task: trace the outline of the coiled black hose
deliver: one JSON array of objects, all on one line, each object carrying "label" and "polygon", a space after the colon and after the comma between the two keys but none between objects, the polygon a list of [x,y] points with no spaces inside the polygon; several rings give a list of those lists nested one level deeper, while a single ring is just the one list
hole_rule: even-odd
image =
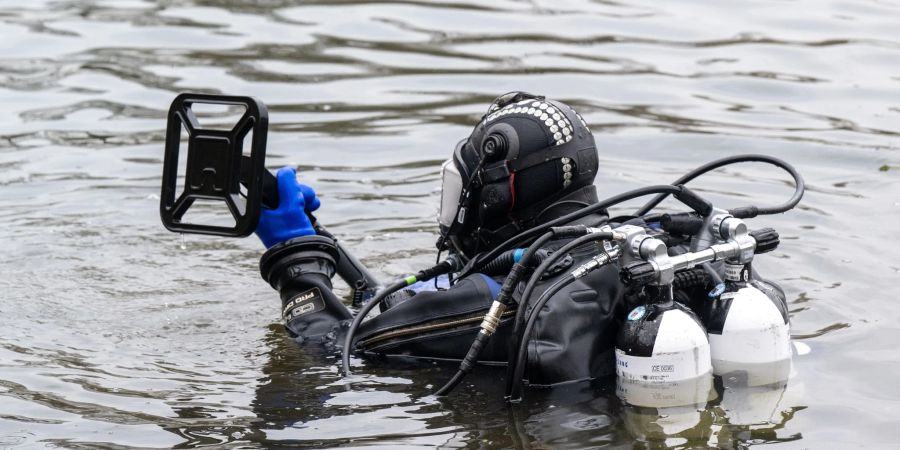
[{"label": "coiled black hose", "polygon": [[674,274],[673,287],[675,289],[685,289],[695,287],[701,287],[706,286],[710,283],[711,277],[704,268],[695,268],[687,270],[679,271]]},{"label": "coiled black hose", "polygon": [[[780,159],[766,155],[756,154],[746,154],[727,157],[707,163],[689,172],[676,180],[673,185],[682,185],[706,173],[724,166],[734,164],[746,162],[758,162],[770,164],[780,168],[788,172],[795,182],[795,189],[793,195],[785,202],[779,205],[768,207],[747,206],[732,209],[728,212],[737,218],[750,218],[760,215],[768,215],[782,213],[794,208],[800,201],[805,191],[805,182],[797,170],[790,164]],[[634,213],[638,216],[645,215],[667,197],[670,193],[662,193],[649,201]]]},{"label": "coiled black hose", "polygon": [[516,261],[516,254],[524,251],[520,249],[512,249],[501,254],[492,261],[484,265],[481,269],[481,273],[488,275],[498,275],[504,273],[508,273],[511,268]]},{"label": "coiled black hose", "polygon": [[[519,260],[524,253],[524,249],[516,248],[505,252],[492,261],[481,268],[480,273],[491,276],[508,274],[511,268],[516,261],[516,255],[519,254]],[[533,265],[542,263],[552,252],[541,247],[532,257]]]}]

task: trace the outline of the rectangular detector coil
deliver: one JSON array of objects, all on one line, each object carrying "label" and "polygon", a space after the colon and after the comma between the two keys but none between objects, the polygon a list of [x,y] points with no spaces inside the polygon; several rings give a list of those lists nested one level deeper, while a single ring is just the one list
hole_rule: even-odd
[{"label": "rectangular detector coil", "polygon": [[[161,221],[169,231],[235,237],[243,237],[253,233],[258,223],[266,184],[273,181],[265,179],[272,176],[265,168],[265,160],[268,114],[264,103],[252,97],[182,93],[174,99],[168,113],[160,208]],[[230,130],[202,128],[192,107],[197,104],[206,104],[243,107],[244,113]],[[183,221],[184,216],[198,200],[223,202],[234,221],[234,226],[227,226]],[[178,169],[182,130],[187,131],[186,168],[184,175]],[[252,131],[249,154],[245,154],[244,139]],[[180,176],[184,176],[183,189],[179,193],[177,185]]]}]

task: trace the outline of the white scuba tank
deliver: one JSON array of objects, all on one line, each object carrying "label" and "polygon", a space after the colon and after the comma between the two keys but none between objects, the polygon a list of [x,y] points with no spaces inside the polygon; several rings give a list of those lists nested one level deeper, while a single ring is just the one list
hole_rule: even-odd
[{"label": "white scuba tank", "polygon": [[716,375],[723,375],[736,371],[752,370],[756,367],[785,367],[782,380],[788,378],[791,354],[789,323],[784,299],[777,298],[772,289],[760,290],[750,279],[750,266],[741,264],[726,264],[726,281],[710,294],[711,299],[703,313],[709,338],[713,368]]},{"label": "white scuba tank", "polygon": [[657,302],[637,307],[630,312],[617,337],[616,350],[616,372],[619,379],[626,380],[635,380],[647,382],[675,382],[697,378],[711,371],[710,347],[706,332],[695,315],[686,307],[671,299],[671,286],[664,286],[660,290],[664,297]]}]

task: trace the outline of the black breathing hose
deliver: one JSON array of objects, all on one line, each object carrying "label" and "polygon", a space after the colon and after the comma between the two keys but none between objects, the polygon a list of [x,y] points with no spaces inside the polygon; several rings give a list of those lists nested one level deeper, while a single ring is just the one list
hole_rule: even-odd
[{"label": "black breathing hose", "polygon": [[[580,244],[566,245],[562,247],[547,258],[535,269],[525,286],[513,323],[513,330],[510,336],[509,345],[507,355],[513,355],[517,348],[518,338],[521,327],[524,322],[527,305],[527,300],[531,296],[536,285],[546,271],[571,249]],[[507,388],[510,386],[509,381],[514,369],[513,365],[510,360],[507,365]]]},{"label": "black breathing hose", "polygon": [[[747,154],[728,157],[713,161],[696,168],[676,180],[673,185],[682,185],[706,173],[727,165],[745,162],[759,162],[771,164],[784,170],[790,174],[795,183],[795,190],[790,199],[780,205],[769,207],[762,207],[750,206],[735,208],[728,212],[737,218],[750,218],[760,215],[768,215],[782,213],[794,208],[800,201],[805,191],[805,184],[803,178],[793,166],[783,160],[770,156],[758,154]],[[642,216],[646,214],[666,198],[670,193],[662,193],[649,201],[635,212],[635,216]]]},{"label": "black breathing hose", "polygon": [[342,370],[345,376],[351,375],[350,366],[350,358],[352,341],[356,331],[364,319],[373,308],[379,304],[389,295],[409,285],[405,279],[395,282],[383,288],[367,303],[359,310],[349,328],[343,345],[342,356]]},{"label": "black breathing hose", "polygon": [[[481,267],[480,273],[491,276],[497,276],[509,273],[514,263],[524,255],[525,249],[517,248],[505,252],[492,261]],[[549,253],[546,249],[539,249],[533,256],[532,260],[536,264],[540,264],[548,257]],[[517,254],[519,255],[517,259]]]},{"label": "black breathing hose", "polygon": [[[484,332],[483,323],[481,328],[477,334],[466,355],[461,362],[458,370],[450,380],[435,392],[435,396],[444,396],[450,393],[474,367],[485,343],[489,340],[490,334]],[[554,236],[554,231],[548,231],[539,237],[527,250],[519,262],[515,263],[507,276],[495,301],[506,306],[509,298],[530,259],[539,248]],[[489,311],[486,316],[493,312]]]},{"label": "black breathing hose", "polygon": [[550,227],[564,224],[629,200],[652,194],[660,194],[681,196],[688,191],[684,186],[663,185],[647,186],[613,196],[543,224],[524,231],[508,239],[490,251],[474,258],[463,268],[459,276],[463,277],[478,270],[488,261],[492,261],[499,255],[518,243],[523,242],[539,234]]},{"label": "black breathing hose", "polygon": [[564,245],[547,258],[536,268],[525,287],[519,303],[513,325],[508,353],[509,357],[507,368],[506,397],[509,397],[512,387],[512,376],[516,369],[512,355],[517,353],[521,341],[519,335],[528,307],[528,302],[538,282],[550,266],[551,266],[575,248],[586,243],[598,240],[608,240],[612,238],[612,233],[607,232],[590,234],[576,238]]},{"label": "black breathing hose", "polygon": [[374,298],[364,305],[356,315],[348,330],[343,346],[342,357],[342,369],[345,376],[351,375],[350,366],[350,358],[352,342],[356,332],[362,322],[375,306],[379,304],[391,294],[400,290],[419,281],[426,281],[432,278],[455,271],[459,268],[459,260],[452,256],[430,268],[422,270],[415,275],[397,281],[385,287],[376,294]]}]

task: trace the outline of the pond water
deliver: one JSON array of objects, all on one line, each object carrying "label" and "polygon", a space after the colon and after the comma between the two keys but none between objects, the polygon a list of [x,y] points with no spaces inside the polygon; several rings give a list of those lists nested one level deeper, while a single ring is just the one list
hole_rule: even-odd
[{"label": "pond water", "polygon": [[[900,442],[899,304],[889,290],[900,280],[897,237],[900,214],[900,3],[885,1],[509,1],[290,1],[169,0],[163,1],[26,1],[0,3],[0,361],[0,447],[151,448],[359,447],[694,448],[700,447],[887,448]],[[541,93],[576,105],[598,138],[601,162],[597,184],[602,197],[640,186],[665,182],[706,161],[739,153],[766,153],[795,163],[809,184],[801,206],[787,214],[753,219],[751,227],[774,226],[783,236],[782,247],[754,263],[762,272],[782,284],[788,293],[793,337],[799,350],[787,388],[750,397],[759,415],[727,403],[728,390],[702,408],[656,410],[623,405],[607,383],[528,393],[526,402],[509,408],[501,399],[497,370],[478,369],[452,397],[440,401],[426,395],[452,373],[453,367],[427,364],[400,366],[356,359],[356,377],[342,380],[335,355],[297,347],[280,326],[278,296],[258,276],[259,241],[169,234],[160,223],[158,209],[165,116],[170,101],[181,91],[253,95],[270,105],[269,168],[293,164],[324,199],[319,218],[384,279],[411,272],[433,260],[439,166],[497,95],[512,89]],[[696,181],[695,187],[722,207],[781,202],[792,190],[785,174],[750,163],[727,168]]]}]

